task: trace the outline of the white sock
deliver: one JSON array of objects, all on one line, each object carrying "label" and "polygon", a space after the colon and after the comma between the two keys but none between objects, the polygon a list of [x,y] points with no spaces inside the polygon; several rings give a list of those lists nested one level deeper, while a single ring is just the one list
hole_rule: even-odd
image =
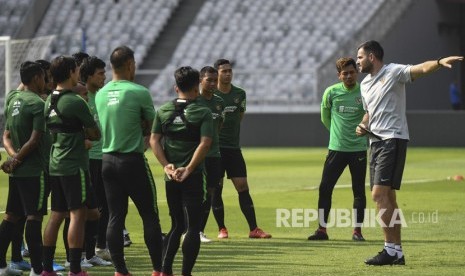
[{"label": "white sock", "polygon": [[391,243],[385,242],[384,248],[390,256],[395,256],[396,254],[395,244],[393,243]]},{"label": "white sock", "polygon": [[398,246],[396,243],[395,248],[398,258],[401,258],[403,255],[402,246],[399,244]]}]

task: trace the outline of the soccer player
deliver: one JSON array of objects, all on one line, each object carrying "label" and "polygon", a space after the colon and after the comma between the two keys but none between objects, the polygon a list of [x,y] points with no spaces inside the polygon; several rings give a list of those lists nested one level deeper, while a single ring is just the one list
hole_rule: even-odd
[{"label": "soccer player", "polygon": [[[212,205],[212,200],[218,189],[219,183],[221,178],[220,174],[221,170],[221,157],[219,147],[219,133],[224,117],[224,102],[219,96],[214,94],[217,88],[218,73],[216,69],[210,66],[205,66],[200,71],[200,89],[201,95],[198,99],[199,103],[204,105],[210,109],[212,113],[213,121],[212,145],[205,159],[205,165],[207,189],[206,199],[203,203],[203,213],[201,217],[200,232],[200,238],[201,242],[211,242],[204,233],[204,231]],[[213,211],[215,218],[218,209],[213,206]]]},{"label": "soccer player", "polygon": [[[10,267],[26,271],[31,270],[31,265],[22,257],[30,257],[29,251],[26,244],[23,241],[23,236],[25,224],[25,217],[17,223],[17,227],[14,232],[11,243],[11,260]],[[39,96],[44,100],[45,100],[55,87],[50,71],[50,62],[45,60],[36,60],[35,62],[39,64],[44,72],[45,88]],[[48,172],[49,155],[51,144],[51,138],[50,133],[47,129],[43,137],[45,142],[43,146],[44,150],[45,167],[44,174],[45,193],[47,200],[50,193],[49,173]],[[5,106],[4,111],[6,111],[10,101],[21,91],[25,91],[25,87],[22,82],[15,91],[10,91],[5,102]],[[54,271],[60,271],[65,269],[65,267],[53,262],[53,267]],[[46,205],[44,203],[44,210],[43,215],[47,214]]]},{"label": "soccer player", "polygon": [[[86,81],[82,79],[82,76],[81,76],[77,86],[74,88],[75,92],[81,95],[81,97],[87,101],[89,101],[88,90],[86,87]],[[82,52],[77,52],[72,55],[76,62],[78,66],[82,65],[84,61],[90,57],[88,53]],[[125,248],[129,246],[133,243],[130,238],[129,233],[124,225],[123,231],[124,243]],[[65,219],[65,225],[63,234],[66,230],[69,225],[69,219]],[[108,260],[107,255],[105,251],[99,251],[101,256],[106,257],[103,259]],[[83,262],[84,265],[89,265],[87,262]],[[89,161],[91,165],[94,161]],[[91,156],[92,152],[96,150],[91,150]],[[100,191],[95,191],[100,193],[102,191],[98,190]],[[96,142],[101,144],[101,141]],[[96,196],[101,197],[101,194]],[[107,216],[108,214],[102,214]],[[104,242],[101,239],[100,242]],[[104,237],[99,237],[102,239]],[[92,177],[92,170],[91,175]],[[99,245],[102,246],[102,244]],[[66,241],[65,244],[66,246]],[[103,247],[104,248],[107,246]]]},{"label": "soccer player", "polygon": [[51,75],[50,68],[51,63],[49,61],[39,59],[41,60],[36,60],[35,62],[39,63],[44,71],[45,71],[45,88],[44,92],[40,95],[45,101],[49,94],[50,95],[52,91],[55,87],[54,82],[53,84],[53,79]]},{"label": "soccer player", "polygon": [[[99,212],[88,218],[86,222],[86,232],[85,236],[86,258],[83,262],[98,266],[104,266],[111,265],[111,257],[106,245],[106,234],[108,222],[108,209],[105,192],[103,185],[102,172],[102,140],[97,141],[85,141],[91,144],[89,151],[89,172],[92,189],[96,196]],[[85,86],[87,93],[87,100],[91,113],[100,129],[100,126],[95,104],[95,99],[97,91],[104,86],[104,82],[106,78],[105,73],[105,68],[106,64],[99,58],[92,56],[83,60],[80,69],[80,73],[81,81],[85,82]]]},{"label": "soccer player", "polygon": [[[27,61],[21,64],[20,75],[24,90],[15,92],[8,98],[5,112],[6,116],[6,128],[3,135],[3,144],[10,158],[1,165],[2,170],[10,175],[9,180],[9,191],[5,217],[0,226],[0,275],[19,275],[23,273],[11,267],[6,267],[6,253],[8,246],[15,234],[14,231],[18,230],[17,225],[23,216],[27,216],[25,237],[28,244],[32,267],[29,275],[41,275],[43,269],[42,264],[42,236],[41,231],[43,215],[46,211],[47,199],[44,180],[45,170],[45,152],[47,148],[45,139],[44,102],[39,96],[45,89],[44,71],[38,63]],[[20,226],[19,236],[21,241],[24,227]],[[19,255],[20,253],[20,240],[19,243]]]},{"label": "soccer player", "polygon": [[200,76],[198,71],[188,66],[178,68],[174,74],[176,82],[175,88],[178,98],[161,106],[157,112],[155,120],[153,124],[150,145],[156,157],[164,169],[166,194],[172,224],[169,232],[164,239],[163,266],[162,271],[164,275],[173,275],[172,266],[175,256],[180,244],[180,239],[183,231],[188,228],[182,246],[183,259],[182,264],[182,275],[191,275],[200,247],[200,219],[202,212],[202,202],[204,198],[203,161],[211,145],[212,135],[212,115],[209,109],[198,102]]},{"label": "soccer player", "polygon": [[109,222],[107,232],[107,242],[116,271],[114,276],[131,275],[128,271],[124,258],[123,235],[122,235],[125,219],[128,209],[128,196],[134,202],[143,221],[145,242],[151,258],[153,270],[152,275],[159,275],[161,270],[162,238],[157,203],[155,182],[144,154],[144,137],[149,135],[151,125],[155,116],[155,112],[150,93],[146,88],[133,82],[136,68],[133,50],[125,46],[120,46],[112,51],[110,58],[114,78],[102,88],[95,96],[95,103],[103,135],[102,152],[102,175],[109,211]]},{"label": "soccer player", "polygon": [[443,67],[451,68],[453,63],[464,60],[462,56],[451,56],[428,61],[416,65],[384,64],[383,58],[384,51],[381,45],[376,41],[366,41],[358,47],[357,58],[357,63],[360,72],[368,74],[361,83],[361,92],[363,103],[366,113],[356,130],[357,136],[366,135],[368,130],[375,135],[369,133],[371,158],[370,163],[370,182],[373,199],[380,213],[385,244],[383,250],[373,257],[364,262],[369,265],[405,265],[405,258],[403,254],[401,243],[401,223],[395,191],[400,189],[403,171],[405,163],[407,144],[409,137],[406,115],[406,107],[405,84],[425,75],[436,71]]},{"label": "soccer player", "polygon": [[[215,93],[223,99],[225,107],[224,109],[225,117],[223,125],[219,135],[220,150],[222,163],[221,180],[219,191],[216,195],[220,196],[223,185],[225,172],[227,173],[227,177],[231,179],[238,193],[240,208],[248,223],[250,231],[249,238],[271,238],[271,235],[265,232],[257,226],[255,211],[252,199],[250,195],[247,179],[246,165],[241,150],[239,142],[240,136],[240,125],[246,109],[246,94],[244,90],[232,84],[233,73],[231,63],[225,59],[219,59],[214,63],[214,68],[218,70],[218,91]],[[224,210],[221,199],[214,199],[212,203],[217,209],[218,214],[217,221],[220,226],[218,238],[228,238],[228,231],[224,224]]]},{"label": "soccer player", "polygon": [[[66,254],[66,259],[64,267],[70,267],[69,254],[68,231],[70,224],[70,218],[67,214],[64,220],[64,225],[62,231],[62,236]],[[79,77],[77,85],[72,88],[73,92],[79,95],[87,102],[87,90],[84,83],[82,82],[79,73]],[[84,59],[90,56],[84,52],[77,52],[72,54],[77,66],[80,67]],[[94,205],[96,206],[96,202],[92,199],[94,198],[92,190],[88,192],[91,193],[90,197],[87,198],[91,199],[87,201],[87,207]],[[88,209],[86,210],[90,216],[87,216],[87,218],[91,217],[95,217],[95,212],[94,208]],[[89,268],[93,266],[93,265],[86,263],[81,260],[81,268]],[[86,150],[89,146],[89,142],[85,141]],[[87,236],[85,233],[84,239],[85,241]],[[85,248],[85,243],[82,247]]]},{"label": "soccer player", "polygon": [[[81,66],[84,60],[90,57],[88,53],[82,52],[80,51],[73,54],[72,55],[72,56],[76,62],[77,66]],[[78,82],[81,82],[84,86],[84,81],[83,83],[80,76]]]},{"label": "soccer player", "polygon": [[43,275],[54,275],[52,264],[55,251],[57,237],[60,225],[69,211],[70,221],[68,235],[70,270],[69,275],[87,275],[86,271],[81,271],[81,255],[84,239],[85,223],[90,184],[88,172],[88,153],[85,147],[84,139],[95,140],[100,139],[100,132],[91,114],[87,103],[78,95],[71,90],[77,84],[79,77],[79,68],[72,57],[60,56],[52,60],[50,69],[53,78],[57,85],[55,91],[47,98],[45,112],[46,123],[53,136],[49,168],[52,199],[51,203],[52,211],[47,225],[44,232],[44,245],[43,249],[44,265]]},{"label": "soccer player", "polygon": [[353,131],[362,119],[365,113],[362,103],[360,91],[360,86],[357,82],[357,67],[355,61],[351,58],[341,58],[336,61],[336,68],[340,82],[329,87],[325,91],[322,98],[321,107],[321,120],[324,125],[330,132],[330,139],[328,149],[328,153],[324,165],[321,182],[319,188],[319,198],[318,202],[319,218],[319,227],[315,233],[307,238],[310,240],[328,240],[326,228],[331,207],[331,201],[333,190],[339,178],[348,165],[352,178],[352,187],[354,198],[353,207],[356,212],[356,226],[353,232],[352,239],[355,241],[364,241],[361,231],[361,226],[364,219],[364,212],[366,207],[365,182],[367,159],[367,141],[366,137],[358,137]]}]

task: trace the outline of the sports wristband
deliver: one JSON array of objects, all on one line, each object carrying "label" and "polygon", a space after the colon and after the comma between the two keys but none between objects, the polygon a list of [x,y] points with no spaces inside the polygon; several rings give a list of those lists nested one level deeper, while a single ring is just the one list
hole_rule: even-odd
[{"label": "sports wristband", "polygon": [[445,57],[441,57],[437,59],[437,64],[439,67],[443,67],[443,65],[439,62]]}]

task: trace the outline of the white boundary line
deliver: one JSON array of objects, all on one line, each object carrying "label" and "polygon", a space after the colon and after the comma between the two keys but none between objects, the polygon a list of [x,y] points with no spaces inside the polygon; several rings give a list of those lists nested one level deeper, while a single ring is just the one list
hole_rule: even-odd
[{"label": "white boundary line", "polygon": [[[438,178],[436,179],[423,179],[413,180],[403,181],[402,184],[408,184],[406,185],[415,184],[419,184],[432,182],[439,181],[447,180],[447,178]],[[350,188],[353,186],[350,184],[344,184],[340,185],[336,185],[335,188]],[[312,187],[307,187],[302,190],[316,190],[320,187],[318,186],[310,186]],[[166,200],[157,200],[157,203],[166,202]],[[134,205],[134,204],[131,199],[129,202],[130,205]],[[0,214],[4,214],[6,212],[4,211],[0,211]],[[368,184],[367,182],[365,186],[370,186],[369,182]],[[47,209],[50,210],[50,208]]]},{"label": "white boundary line", "polygon": [[[447,178],[437,178],[435,179],[420,179],[412,180],[402,181],[402,185],[405,184],[409,185],[412,184],[419,184],[432,182],[439,181],[447,180]],[[340,188],[350,188],[353,186],[350,184],[346,184],[338,185],[338,183],[335,187],[335,189]],[[319,189],[319,186],[313,186],[309,187],[305,187],[304,190],[315,190]],[[365,186],[368,187],[370,186],[370,183],[366,183]]]}]

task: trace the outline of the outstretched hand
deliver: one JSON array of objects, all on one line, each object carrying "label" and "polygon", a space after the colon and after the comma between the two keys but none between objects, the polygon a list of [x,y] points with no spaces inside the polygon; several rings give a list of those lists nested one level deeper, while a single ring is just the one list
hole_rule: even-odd
[{"label": "outstretched hand", "polygon": [[452,68],[452,64],[459,61],[463,61],[464,56],[448,56],[450,57],[445,57],[438,60],[439,65],[444,66],[442,67]]}]

